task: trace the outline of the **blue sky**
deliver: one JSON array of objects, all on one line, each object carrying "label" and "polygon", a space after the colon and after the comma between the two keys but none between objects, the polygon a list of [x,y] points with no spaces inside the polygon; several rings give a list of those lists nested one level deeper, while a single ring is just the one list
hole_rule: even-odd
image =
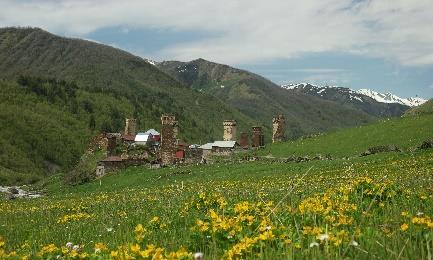
[{"label": "blue sky", "polygon": [[0,0],[0,26],[31,26],[38,27],[63,36],[85,38],[126,50],[136,55],[158,61],[167,60],[178,60],[187,61],[198,58],[202,58],[255,72],[266,77],[279,84],[303,82],[344,86],[356,89],[369,88],[382,92],[392,92],[403,97],[418,95],[427,98],[433,97],[433,19],[430,13],[433,8],[433,1],[427,0],[367,0],[306,0],[302,1],[278,0],[263,1],[255,0],[222,0],[218,2],[207,0],[114,1],[58,0],[26,0],[20,1]]}]

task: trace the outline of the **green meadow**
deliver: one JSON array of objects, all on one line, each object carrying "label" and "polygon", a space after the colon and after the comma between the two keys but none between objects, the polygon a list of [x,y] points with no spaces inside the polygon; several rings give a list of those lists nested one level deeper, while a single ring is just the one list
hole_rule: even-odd
[{"label": "green meadow", "polygon": [[[33,199],[0,200],[0,258],[127,259],[192,259],[197,252],[203,252],[205,259],[289,259],[296,258],[431,259],[433,244],[433,149],[416,149],[420,143],[432,136],[432,116],[388,120],[360,128],[349,129],[297,141],[271,145],[257,154],[278,156],[331,154],[334,160],[318,160],[299,163],[278,161],[261,157],[255,162],[239,160],[237,156],[226,162],[207,165],[194,165],[150,170],[146,165],[110,173],[102,178],[77,186],[66,186],[58,174],[32,187],[45,190],[45,197]],[[373,146],[390,144],[400,147],[403,152],[391,152],[359,157],[360,153]]]},{"label": "green meadow", "polygon": [[259,152],[262,155],[270,155],[278,157],[287,157],[293,155],[307,155],[312,156],[320,154],[323,155],[329,154],[337,158],[357,156],[371,147],[383,145],[394,145],[403,150],[408,150],[413,149],[420,145],[425,140],[433,139],[433,115],[430,114],[422,116],[395,118],[382,120],[376,123],[358,127],[338,130],[332,133],[312,136],[294,141],[292,141],[271,145]]}]

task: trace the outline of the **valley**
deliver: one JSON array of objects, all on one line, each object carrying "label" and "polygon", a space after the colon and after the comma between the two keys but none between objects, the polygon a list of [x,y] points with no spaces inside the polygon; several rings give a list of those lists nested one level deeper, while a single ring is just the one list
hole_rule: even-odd
[{"label": "valley", "polygon": [[418,97],[404,99],[388,93],[300,83],[281,86],[257,74],[199,58],[188,62],[174,61],[155,62],[107,45],[80,39],[61,37],[40,29],[7,27],[0,30],[0,259],[343,259],[431,259],[433,244],[433,103]]}]

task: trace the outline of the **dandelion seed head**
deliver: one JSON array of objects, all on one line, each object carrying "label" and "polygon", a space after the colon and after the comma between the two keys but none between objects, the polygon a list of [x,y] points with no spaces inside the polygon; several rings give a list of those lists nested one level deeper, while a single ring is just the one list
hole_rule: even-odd
[{"label": "dandelion seed head", "polygon": [[194,252],[193,259],[196,260],[203,260],[203,258],[204,254],[200,252],[196,252],[195,254]]},{"label": "dandelion seed head", "polygon": [[320,241],[328,240],[329,239],[329,235],[327,234],[320,234],[318,238]]},{"label": "dandelion seed head", "polygon": [[357,247],[359,244],[354,240],[353,239],[350,243],[351,246]]},{"label": "dandelion seed head", "polygon": [[311,242],[313,243],[310,243],[309,247],[312,248],[312,247],[316,247],[317,246],[318,248],[319,244],[320,243],[315,242]]}]

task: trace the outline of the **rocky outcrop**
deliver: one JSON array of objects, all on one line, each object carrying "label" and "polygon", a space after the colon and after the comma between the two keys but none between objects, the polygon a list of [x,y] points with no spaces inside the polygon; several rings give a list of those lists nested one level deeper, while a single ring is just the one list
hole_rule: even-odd
[{"label": "rocky outcrop", "polygon": [[390,152],[402,152],[402,150],[396,146],[394,145],[379,145],[381,146],[376,146],[368,148],[365,152],[361,153],[360,157],[361,156],[366,156],[379,153]]}]

